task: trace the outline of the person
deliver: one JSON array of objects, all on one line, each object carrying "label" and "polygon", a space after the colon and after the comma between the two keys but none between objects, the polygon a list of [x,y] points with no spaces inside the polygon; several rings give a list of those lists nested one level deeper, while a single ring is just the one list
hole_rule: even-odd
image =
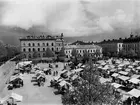
[{"label": "person", "polygon": [[56,71],[56,77],[58,75],[58,71]]},{"label": "person", "polygon": [[55,76],[55,70],[53,73],[53,76]]}]

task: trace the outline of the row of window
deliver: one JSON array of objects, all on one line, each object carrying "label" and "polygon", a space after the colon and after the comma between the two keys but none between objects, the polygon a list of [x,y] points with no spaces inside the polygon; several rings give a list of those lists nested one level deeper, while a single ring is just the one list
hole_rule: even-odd
[{"label": "row of window", "polygon": [[[36,51],[41,51],[41,49],[39,47],[37,50],[34,48],[30,49],[32,48],[25,49],[24,47],[23,52],[27,52]],[[46,49],[44,47],[42,51],[46,51]],[[52,51],[54,51],[54,48],[51,48]]]},{"label": "row of window", "polygon": [[[92,49],[90,50],[86,50],[90,53],[92,53],[96,52],[95,48],[94,50]],[[77,50],[77,53],[84,53],[85,50]],[[66,55],[68,53],[71,53],[70,49],[69,51],[66,51]]]},{"label": "row of window", "polygon": [[[30,44],[32,43],[28,43],[29,48],[31,46],[35,46],[35,43]],[[42,46],[49,46],[49,45],[49,43],[44,44],[46,43],[42,43]],[[37,46],[41,46],[41,44],[39,43],[37,43]],[[54,46],[54,43],[51,43],[50,45],[53,46]],[[23,42],[23,46],[26,46],[25,42],[24,44]]]}]

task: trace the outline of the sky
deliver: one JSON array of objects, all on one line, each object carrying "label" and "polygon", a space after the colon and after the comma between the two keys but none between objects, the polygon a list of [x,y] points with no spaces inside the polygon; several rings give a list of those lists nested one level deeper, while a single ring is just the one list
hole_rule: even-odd
[{"label": "sky", "polygon": [[46,32],[48,31],[55,34],[56,33],[62,33],[62,32],[67,36],[79,36],[94,35],[106,33],[113,33],[116,31],[120,30],[135,31],[139,29],[140,27],[139,23],[140,15],[139,11],[140,5],[140,0],[0,0],[0,25],[3,26],[7,26],[12,28],[15,27],[19,27],[28,30],[33,27],[37,27],[40,31]]}]

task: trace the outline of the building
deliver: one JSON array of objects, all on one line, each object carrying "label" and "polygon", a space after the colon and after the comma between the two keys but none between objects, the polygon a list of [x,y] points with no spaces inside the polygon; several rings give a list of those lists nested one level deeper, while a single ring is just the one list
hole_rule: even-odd
[{"label": "building", "polygon": [[123,50],[127,53],[131,52],[129,51],[131,50],[135,51],[135,53],[139,54],[140,50],[140,36],[135,35],[137,36],[135,36],[131,33],[129,38],[125,38],[123,42]]},{"label": "building", "polygon": [[58,53],[61,49],[63,45],[64,40],[63,37],[63,33],[59,36],[42,35],[38,36],[32,35],[20,38],[21,53],[22,52],[24,56],[24,58],[32,58],[34,53],[34,52],[38,52],[38,57],[42,58],[45,57],[45,52],[47,49],[48,48],[54,53]]},{"label": "building", "polygon": [[110,52],[108,53],[113,54],[115,53],[118,54],[123,48],[123,39],[119,38],[119,39],[105,40],[101,42],[97,43],[98,46],[99,44],[102,48],[103,50],[103,54],[104,53]]},{"label": "building", "polygon": [[68,58],[72,56],[71,54],[73,49],[76,49],[77,53],[81,55],[82,57],[85,51],[86,50],[89,54],[94,55],[95,55],[96,52],[99,52],[100,55],[99,56],[103,55],[102,54],[102,48],[100,46],[92,44],[86,43],[82,41],[77,41],[73,43],[68,45],[65,45],[65,53]]}]

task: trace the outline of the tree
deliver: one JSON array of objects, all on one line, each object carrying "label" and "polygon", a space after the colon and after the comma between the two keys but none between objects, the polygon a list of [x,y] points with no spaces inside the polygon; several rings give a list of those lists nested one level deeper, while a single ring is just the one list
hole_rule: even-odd
[{"label": "tree", "polygon": [[129,53],[128,51],[128,56],[129,58],[133,58],[137,56],[137,52],[136,54],[135,51],[132,49],[130,49]]},{"label": "tree", "polygon": [[49,49],[51,48],[47,48],[45,55],[45,57],[54,57],[54,53]]},{"label": "tree", "polygon": [[66,57],[65,50],[63,46],[60,51],[58,56],[61,57]]},{"label": "tree", "polygon": [[0,42],[0,58],[8,56],[7,55],[7,50],[4,43],[1,41]]},{"label": "tree", "polygon": [[38,58],[38,52],[35,50],[33,53],[33,57],[34,59]]},{"label": "tree", "polygon": [[104,104],[111,105],[118,105],[119,101],[121,97],[121,95],[115,91],[115,90],[111,85],[106,83],[107,84],[101,84],[100,80],[99,79],[98,72],[95,67],[91,66],[94,64],[90,61],[88,64],[90,65],[83,71],[80,81],[77,81],[77,86],[76,84],[72,91],[68,90],[62,97],[62,103],[65,105],[74,105],[72,104],[79,105],[100,105]]},{"label": "tree", "polygon": [[76,49],[73,49],[71,53],[71,55],[75,57],[76,55],[77,57],[77,53]]},{"label": "tree", "polygon": [[85,62],[89,61],[89,57],[90,59],[89,54],[87,50],[85,50],[83,56],[83,63],[87,63]]}]

